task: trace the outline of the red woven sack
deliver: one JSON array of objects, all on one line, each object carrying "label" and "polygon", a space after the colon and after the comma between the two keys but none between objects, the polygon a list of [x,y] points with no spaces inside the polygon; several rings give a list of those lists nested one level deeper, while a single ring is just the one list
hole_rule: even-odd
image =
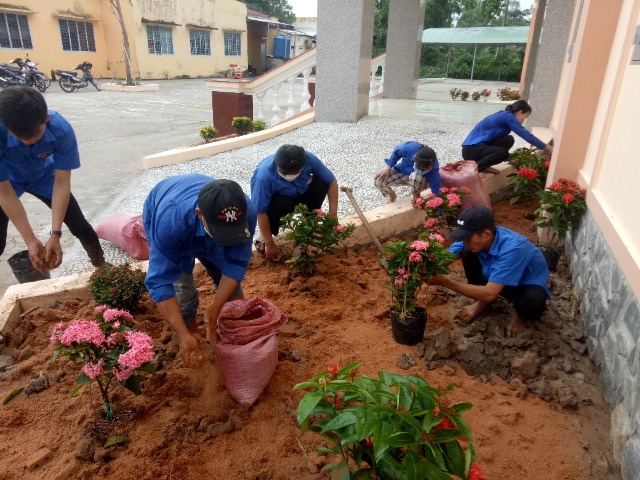
[{"label": "red woven sack", "polygon": [[97,226],[96,231],[99,238],[107,241],[125,250],[129,255],[138,260],[145,260],[149,258],[149,253],[150,249],[142,222],[141,214],[123,213],[117,213],[107,218]]},{"label": "red woven sack", "polygon": [[223,376],[225,385],[232,397],[244,407],[248,407],[256,401],[270,380],[277,366],[278,360],[278,351],[277,332],[288,319],[274,304],[259,298],[251,298],[228,302],[223,306],[217,325],[218,340],[214,347],[217,363]]},{"label": "red woven sack", "polygon": [[462,160],[445,165],[440,168],[440,175],[442,186],[446,188],[467,186],[471,192],[463,197],[462,204],[462,210],[474,205],[483,206],[491,209],[492,207],[489,195],[485,185],[478,172],[478,167],[476,162],[471,160]]}]

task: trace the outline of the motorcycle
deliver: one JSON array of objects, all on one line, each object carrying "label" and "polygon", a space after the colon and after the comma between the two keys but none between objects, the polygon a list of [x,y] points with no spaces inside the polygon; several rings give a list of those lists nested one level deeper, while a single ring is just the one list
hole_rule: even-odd
[{"label": "motorcycle", "polygon": [[19,57],[12,60],[10,63],[18,65],[22,76],[24,76],[26,85],[37,88],[41,92],[45,92],[50,84],[48,77],[37,69],[37,64],[29,59],[27,55],[26,61],[24,61]]},{"label": "motorcycle", "polygon": [[68,93],[78,90],[85,87],[90,83],[99,91],[101,91],[100,86],[95,81],[91,72],[92,64],[86,60],[74,68],[74,70],[81,70],[83,74],[81,78],[78,78],[76,71],[55,70],[55,72],[59,77],[59,84],[62,90]]},{"label": "motorcycle", "polygon": [[0,64],[0,87],[21,86],[26,86],[26,75],[22,68],[12,67],[7,64]]}]

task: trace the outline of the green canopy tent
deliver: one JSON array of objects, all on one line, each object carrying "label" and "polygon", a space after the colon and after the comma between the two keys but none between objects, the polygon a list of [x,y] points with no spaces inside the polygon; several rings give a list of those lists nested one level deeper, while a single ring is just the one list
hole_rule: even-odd
[{"label": "green canopy tent", "polygon": [[[461,28],[431,28],[423,30],[422,43],[426,44],[443,45],[449,45],[449,53],[452,46],[474,46],[473,60],[470,79],[473,80],[477,50],[478,46],[493,45],[505,46],[526,45],[528,40],[529,26],[507,26],[503,27],[483,27]],[[449,59],[450,55],[448,53],[447,64],[447,73],[448,75]]]}]

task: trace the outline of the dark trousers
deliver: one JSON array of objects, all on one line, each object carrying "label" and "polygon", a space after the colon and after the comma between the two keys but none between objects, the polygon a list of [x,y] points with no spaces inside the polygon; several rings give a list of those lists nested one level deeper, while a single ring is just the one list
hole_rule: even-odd
[{"label": "dark trousers", "polygon": [[281,226],[281,220],[284,216],[293,212],[296,205],[302,204],[311,210],[320,209],[327,195],[329,184],[325,183],[314,176],[306,192],[297,197],[290,197],[278,194],[274,195],[267,210],[271,231],[276,236]]},{"label": "dark trousers", "polygon": [[[516,286],[505,286],[500,294],[511,302],[518,316],[526,321],[538,321],[546,308],[547,295],[543,288],[537,285]],[[465,249],[460,253],[468,283],[474,285],[485,285],[489,282],[483,275],[482,268],[478,255]]]},{"label": "dark trousers", "polygon": [[[63,221],[70,231],[80,242],[87,253],[90,260],[93,266],[101,266],[105,264],[104,254],[97,235],[95,231],[84,216],[74,196],[71,193],[67,210]],[[4,251],[6,246],[7,234],[9,219],[0,207],[0,256]],[[29,192],[30,193],[51,208],[52,204],[52,200],[48,198]]]},{"label": "dark trousers", "polygon": [[478,164],[478,171],[481,172],[494,165],[507,161],[509,156],[509,151],[515,142],[514,138],[510,135],[498,137],[490,142],[474,145],[462,147],[462,156],[464,160],[475,160]]}]

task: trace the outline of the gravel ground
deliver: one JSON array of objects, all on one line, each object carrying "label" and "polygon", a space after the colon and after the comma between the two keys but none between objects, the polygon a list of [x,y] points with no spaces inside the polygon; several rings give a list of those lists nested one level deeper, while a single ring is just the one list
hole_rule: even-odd
[{"label": "gravel ground", "polygon": [[[394,147],[402,142],[411,140],[424,142],[434,149],[442,166],[460,159],[460,144],[474,125],[412,120],[395,120],[366,117],[355,123],[313,123],[273,139],[246,147],[189,162],[162,167],[149,170],[139,177],[104,211],[95,224],[114,213],[127,212],[141,212],[144,201],[149,191],[162,179],[175,175],[198,172],[218,178],[226,178],[236,180],[246,193],[250,193],[250,178],[257,164],[265,157],[273,153],[281,144],[297,144],[318,156],[335,174],[339,185],[352,186],[354,196],[363,212],[383,205],[387,201],[373,185],[373,174],[384,167],[384,159],[389,157]],[[92,269],[84,251],[76,246],[61,270],[63,276]],[[103,241],[107,261],[116,264],[134,261],[125,252],[111,244]],[[347,197],[341,193],[339,197],[338,216],[350,215],[355,212]],[[396,188],[399,199],[410,195],[408,187]],[[516,147],[524,146],[524,142],[516,136]]]}]

